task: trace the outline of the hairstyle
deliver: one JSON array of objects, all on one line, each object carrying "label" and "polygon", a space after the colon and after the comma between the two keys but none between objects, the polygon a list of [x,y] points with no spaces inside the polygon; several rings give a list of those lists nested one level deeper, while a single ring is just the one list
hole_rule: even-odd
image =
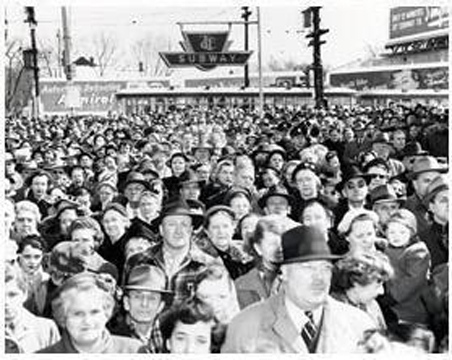
[{"label": "hairstyle", "polygon": [[73,194],[74,197],[84,196],[88,195],[91,196],[91,192],[86,188],[82,187],[77,189],[76,189]]},{"label": "hairstyle", "polygon": [[202,271],[197,274],[195,278],[195,292],[197,291],[199,286],[201,282],[205,280],[209,281],[226,280],[228,284],[231,291],[235,290],[234,284],[230,277],[229,273],[223,265],[215,262],[210,264]]},{"label": "hairstyle", "polygon": [[255,250],[254,245],[256,244],[260,244],[264,238],[265,233],[269,232],[280,236],[289,229],[293,227],[291,221],[285,221],[284,217],[277,215],[267,215],[263,217],[258,221],[253,235],[249,238],[249,242],[244,250],[251,254],[254,257],[259,259],[260,257]]},{"label": "hairstyle", "polygon": [[371,215],[367,214],[361,214],[357,216],[350,222],[350,225],[347,230],[344,234],[345,237],[349,236],[352,230],[353,226],[356,222],[363,221],[371,221],[374,225],[375,229],[377,229],[377,225],[375,222],[375,220]]},{"label": "hairstyle", "polygon": [[306,201],[302,211],[300,217],[299,221],[301,222],[303,215],[307,208],[311,207],[317,204],[320,205],[325,212],[332,225],[334,219],[334,215],[333,212],[326,202],[318,198],[313,198],[315,199],[310,199]]},{"label": "hairstyle", "polygon": [[216,180],[218,179],[218,175],[224,167],[232,167],[234,170],[235,172],[235,167],[234,163],[230,160],[226,159],[227,160],[220,161],[217,165],[215,170],[215,174],[214,179]]},{"label": "hairstyle", "polygon": [[104,235],[98,222],[94,219],[90,217],[86,216],[77,219],[72,222],[69,228],[68,232],[71,238],[73,232],[80,229],[89,229],[94,231],[95,250],[96,248],[97,250],[102,243],[104,239]]},{"label": "hairstyle", "polygon": [[140,203],[144,198],[148,198],[157,199],[160,206],[161,202],[160,204],[160,198],[159,194],[156,193],[151,191],[146,190],[142,192],[141,193],[139,199]]},{"label": "hairstyle", "polygon": [[333,273],[333,283],[335,288],[344,291],[353,287],[357,284],[364,286],[376,281],[386,281],[392,277],[394,272],[389,259],[385,254],[377,251],[370,253],[360,253],[350,255],[338,261],[335,265]]},{"label": "hairstyle", "polygon": [[58,288],[56,296],[50,305],[52,305],[53,317],[57,323],[61,328],[65,328],[66,317],[71,298],[76,294],[93,290],[101,292],[103,300],[103,308],[108,319],[112,316],[115,305],[115,301],[113,295],[107,290],[108,288],[100,276],[88,273],[81,273],[73,276],[68,279]]},{"label": "hairstyle", "polygon": [[219,352],[221,346],[223,342],[225,333],[225,327],[216,322],[212,308],[208,305],[195,298],[191,298],[182,302],[175,304],[162,314],[160,325],[163,341],[166,348],[166,343],[170,338],[178,322],[191,325],[201,321],[207,323],[212,322],[211,341],[211,352]]},{"label": "hairstyle", "polygon": [[19,213],[23,211],[28,211],[33,213],[35,217],[36,222],[39,223],[41,220],[41,214],[39,210],[39,207],[34,203],[28,200],[23,200],[16,203],[15,210],[16,214],[16,218]]},{"label": "hairstyle", "polygon": [[[204,228],[207,229],[210,225],[211,218],[215,215],[219,214],[220,213],[225,215],[229,218],[230,218],[231,222],[234,223],[235,215],[233,211],[229,206],[218,205],[214,207],[213,207],[207,211],[205,215],[204,222]],[[237,195],[233,197],[237,197],[239,195]]]},{"label": "hairstyle", "polygon": [[46,244],[44,240],[41,236],[37,235],[29,235],[25,237],[24,237],[20,243],[19,241],[18,248],[18,253],[22,253],[27,246],[30,246],[34,248],[42,251],[43,253],[46,252]]}]

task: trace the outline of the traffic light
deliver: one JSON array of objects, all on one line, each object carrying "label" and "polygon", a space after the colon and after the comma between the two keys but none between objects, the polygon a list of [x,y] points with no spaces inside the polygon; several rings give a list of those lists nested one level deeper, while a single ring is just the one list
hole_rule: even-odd
[{"label": "traffic light", "polygon": [[241,16],[245,21],[248,21],[249,17],[252,13],[249,9],[249,7],[247,6],[243,6],[242,9],[243,12]]},{"label": "traffic light", "polygon": [[37,25],[37,22],[35,18],[35,11],[34,7],[25,7],[26,20],[24,21],[33,24]]},{"label": "traffic light", "polygon": [[303,16],[303,27],[306,28],[310,28],[312,25],[312,16],[311,9],[309,8],[303,11],[302,10]]}]

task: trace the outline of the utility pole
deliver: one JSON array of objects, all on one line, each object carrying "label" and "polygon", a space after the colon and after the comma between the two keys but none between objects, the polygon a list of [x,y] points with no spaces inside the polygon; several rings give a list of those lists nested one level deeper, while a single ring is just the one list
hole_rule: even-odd
[{"label": "utility pole", "polygon": [[26,18],[25,22],[29,24],[30,28],[30,32],[32,51],[32,63],[34,79],[34,91],[33,112],[33,116],[37,119],[39,116],[39,98],[40,94],[39,85],[39,75],[38,60],[36,42],[36,32],[37,22],[35,16],[35,11],[34,7],[25,7]]},{"label": "utility pole", "polygon": [[73,77],[73,71],[71,63],[71,40],[69,24],[67,12],[67,9],[64,5],[61,9],[62,20],[63,34],[63,46],[64,50],[63,61],[64,71],[66,75],[66,80],[71,81]]},{"label": "utility pole", "polygon": [[[249,9],[249,7],[247,6],[243,6],[242,9],[243,12],[241,17],[244,19],[244,50],[247,51],[249,50],[249,18],[252,13]],[[249,68],[247,62],[244,67],[244,86],[245,88],[249,87],[250,84],[249,79]]]},{"label": "utility pole", "polygon": [[311,7],[304,11],[305,17],[305,22],[310,13],[312,19],[313,31],[306,36],[306,38],[312,38],[308,45],[309,46],[313,46],[313,63],[312,68],[314,72],[314,80],[315,102],[315,107],[318,109],[326,107],[326,100],[324,96],[324,91],[323,68],[321,57],[321,45],[327,42],[321,40],[321,36],[329,32],[329,29],[320,29],[320,7],[316,6],[317,7]]},{"label": "utility pole", "polygon": [[263,118],[264,112],[264,99],[263,88],[262,65],[262,36],[261,21],[260,8],[259,5],[256,9],[257,14],[257,18],[258,46],[258,60],[259,82],[259,117],[262,121]]}]

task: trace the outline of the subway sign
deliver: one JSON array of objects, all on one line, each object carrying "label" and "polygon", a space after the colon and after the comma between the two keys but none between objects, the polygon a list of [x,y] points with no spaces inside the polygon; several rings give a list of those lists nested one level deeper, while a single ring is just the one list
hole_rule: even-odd
[{"label": "subway sign", "polygon": [[218,66],[242,66],[246,64],[253,51],[228,51],[232,41],[228,41],[229,31],[203,32],[192,32],[182,31],[182,35],[184,39],[180,44],[184,51],[182,52],[159,52],[162,59],[168,67],[196,67],[201,70],[206,71],[211,70]]}]

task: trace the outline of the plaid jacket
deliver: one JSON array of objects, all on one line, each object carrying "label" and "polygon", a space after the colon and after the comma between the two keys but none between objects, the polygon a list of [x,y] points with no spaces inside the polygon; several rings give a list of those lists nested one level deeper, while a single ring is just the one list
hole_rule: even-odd
[{"label": "plaid jacket", "polygon": [[[193,245],[189,252],[183,260],[178,269],[171,278],[167,277],[168,289],[174,293],[173,302],[178,302],[193,295],[194,291],[195,281],[196,276],[206,268],[206,265],[209,261],[209,256],[203,253]],[[159,267],[166,273],[163,252],[163,244],[159,243],[154,246],[143,253],[132,256],[129,262],[133,267],[142,264],[147,264]]]}]

